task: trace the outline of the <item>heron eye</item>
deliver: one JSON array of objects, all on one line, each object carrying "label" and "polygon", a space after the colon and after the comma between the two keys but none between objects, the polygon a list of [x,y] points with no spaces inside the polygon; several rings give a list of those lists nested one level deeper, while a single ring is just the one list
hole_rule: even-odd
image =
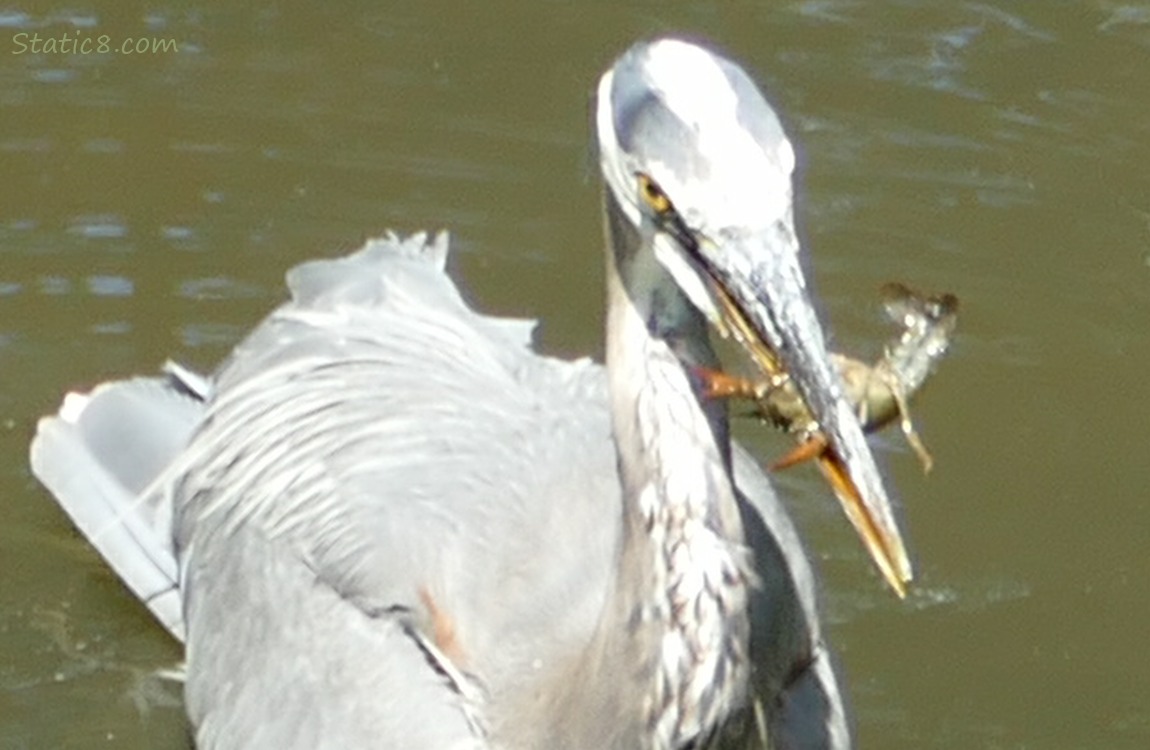
[{"label": "heron eye", "polygon": [[657,215],[663,216],[669,214],[673,209],[670,200],[658,185],[646,174],[638,173],[640,195],[649,208]]}]

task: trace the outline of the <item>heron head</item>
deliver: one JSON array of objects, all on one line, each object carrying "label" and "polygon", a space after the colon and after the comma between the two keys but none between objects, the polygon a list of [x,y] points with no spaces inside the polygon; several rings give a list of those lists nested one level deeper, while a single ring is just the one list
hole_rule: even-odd
[{"label": "heron head", "polygon": [[615,254],[650,253],[691,304],[719,331],[734,334],[765,373],[790,379],[803,397],[814,420],[808,429],[824,438],[828,447],[820,461],[847,513],[880,571],[900,596],[913,574],[882,478],[864,438],[858,416],[845,397],[840,377],[830,363],[821,329],[802,272],[792,210],[792,178],[796,156],[776,114],[748,75],[737,65],[697,45],[669,38],[635,45],[603,76],[599,85],[596,120],[600,159],[612,224],[624,227],[629,240],[612,239]]}]

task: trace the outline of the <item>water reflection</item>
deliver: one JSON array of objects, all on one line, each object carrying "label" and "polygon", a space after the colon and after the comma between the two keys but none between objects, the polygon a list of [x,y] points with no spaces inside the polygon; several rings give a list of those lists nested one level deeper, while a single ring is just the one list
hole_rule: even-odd
[{"label": "water reflection", "polygon": [[266,290],[256,285],[242,282],[232,278],[216,276],[203,278],[190,279],[179,282],[177,294],[190,299],[200,300],[252,298],[267,295]]},{"label": "water reflection", "polygon": [[131,280],[120,276],[91,276],[86,279],[88,292],[98,296],[119,297],[130,296],[134,290],[134,285]]},{"label": "water reflection", "polygon": [[73,219],[68,231],[73,234],[90,239],[115,239],[125,237],[127,233],[127,228],[120,217],[110,214],[96,214],[98,215],[78,216]]}]

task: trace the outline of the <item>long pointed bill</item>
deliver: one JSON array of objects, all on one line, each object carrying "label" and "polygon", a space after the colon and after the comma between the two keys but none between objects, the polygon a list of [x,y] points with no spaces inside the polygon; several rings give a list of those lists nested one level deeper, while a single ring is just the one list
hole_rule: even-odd
[{"label": "long pointed bill", "polygon": [[821,470],[882,575],[901,599],[913,574],[902,537],[877,465],[863,434],[859,418],[844,395],[844,387],[828,356],[824,339],[798,260],[798,243],[789,227],[779,223],[763,234],[741,236],[699,249],[718,289],[714,292],[729,330],[768,376],[785,376],[795,384],[815,422],[809,426],[810,440],[819,441],[817,458]]}]

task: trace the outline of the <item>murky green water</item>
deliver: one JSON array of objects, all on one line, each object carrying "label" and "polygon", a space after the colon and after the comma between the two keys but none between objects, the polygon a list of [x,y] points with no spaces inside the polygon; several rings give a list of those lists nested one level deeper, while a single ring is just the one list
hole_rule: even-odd
[{"label": "murky green water", "polygon": [[[891,278],[958,294],[964,303],[957,346],[915,412],[938,465],[927,479],[897,435],[884,438],[891,476],[902,494],[922,580],[906,603],[886,594],[812,472],[783,476],[824,574],[832,634],[849,677],[862,748],[1142,748],[1150,746],[1150,650],[1146,649],[1150,544],[1147,372],[1150,355],[1150,4],[1101,0],[958,3],[941,0],[686,4],[518,2],[274,4],[239,10],[224,2],[151,4],[150,10],[34,7],[0,12],[0,493],[0,748],[185,747],[178,688],[150,675],[179,659],[179,650],[112,577],[28,473],[25,455],[34,422],[70,388],[154,368],[169,354],[207,368],[280,298],[282,272],[304,258],[348,249],[381,229],[449,228],[456,237],[455,267],[476,302],[490,311],[543,318],[542,343],[552,353],[594,353],[601,339],[601,249],[594,164],[588,146],[589,94],[602,68],[635,38],[680,31],[714,40],[747,65],[772,95],[804,157],[799,208],[821,297],[841,347],[872,355],[887,336],[876,307],[878,285]],[[16,52],[32,33],[58,38],[175,39],[180,51],[126,55]],[[767,454],[781,447],[753,428],[745,432]]]}]

